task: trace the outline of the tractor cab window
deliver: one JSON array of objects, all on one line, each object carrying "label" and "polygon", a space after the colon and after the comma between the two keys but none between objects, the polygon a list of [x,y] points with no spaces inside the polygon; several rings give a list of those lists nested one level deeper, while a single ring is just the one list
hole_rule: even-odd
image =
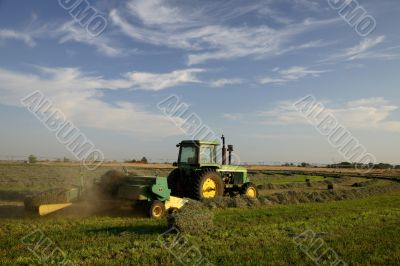
[{"label": "tractor cab window", "polygon": [[197,156],[196,147],[192,146],[182,146],[181,151],[179,163],[189,164],[196,164],[197,162]]},{"label": "tractor cab window", "polygon": [[202,146],[200,150],[200,163],[203,164],[215,164],[216,162],[215,157],[216,159],[215,148],[214,146]]}]

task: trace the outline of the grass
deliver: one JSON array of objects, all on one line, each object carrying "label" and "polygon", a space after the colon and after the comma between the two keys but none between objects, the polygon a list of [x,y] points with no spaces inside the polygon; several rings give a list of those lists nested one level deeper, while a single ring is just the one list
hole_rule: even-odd
[{"label": "grass", "polygon": [[[400,265],[400,229],[399,225],[400,211],[398,204],[400,200],[400,192],[386,195],[350,201],[267,207],[248,209],[228,209],[215,211],[215,228],[200,236],[187,236],[188,245],[180,250],[176,247],[173,251],[180,257],[189,247],[197,247],[210,262],[216,265],[233,265],[237,264],[250,265],[314,265],[312,261],[293,244],[293,237],[309,229],[320,234],[327,246],[333,248],[344,261],[351,265]],[[48,218],[0,219],[0,265],[23,264],[36,264],[35,259],[25,245],[20,242],[21,238],[35,228],[39,228],[65,252],[70,260],[78,264],[111,265],[130,264],[137,265],[178,265],[177,259],[159,244],[158,235],[166,230],[166,221],[157,221],[141,218],[99,216],[86,218]]]},{"label": "grass", "polygon": [[[23,215],[22,205],[0,200],[0,265],[39,265],[38,260],[20,240],[35,229],[39,229],[60,248],[64,251],[69,260],[79,265],[179,265],[179,257],[184,255],[187,250],[194,247],[209,261],[216,265],[316,265],[293,243],[293,238],[308,229],[320,234],[320,238],[340,256],[348,265],[400,265],[400,208],[397,204],[400,200],[400,192],[394,192],[389,194],[348,201],[250,208],[215,210],[215,228],[200,236],[187,235],[187,245],[182,247],[178,245],[169,252],[158,241],[159,236],[167,229],[165,221],[156,221],[121,211],[93,216],[85,215],[79,212],[70,216],[56,214],[40,218]],[[15,192],[23,194],[30,192],[79,183],[80,169],[75,165],[58,164],[46,165],[0,164],[0,196]],[[264,173],[260,174],[256,172],[249,177],[258,185],[269,183],[278,184],[301,183],[308,179],[314,182],[326,180],[323,176],[294,174]],[[137,172],[142,175],[153,175],[157,173],[166,177],[170,169],[147,169],[131,166],[128,170]],[[106,165],[93,172],[82,172],[88,183],[108,170],[122,167]],[[375,185],[388,185],[388,181],[379,181]]]}]

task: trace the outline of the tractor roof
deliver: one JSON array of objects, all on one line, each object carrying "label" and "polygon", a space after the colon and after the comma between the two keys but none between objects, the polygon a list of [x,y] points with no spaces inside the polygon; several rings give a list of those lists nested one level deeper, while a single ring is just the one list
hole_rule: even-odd
[{"label": "tractor roof", "polygon": [[181,145],[185,145],[185,144],[189,145],[193,145],[194,143],[198,145],[220,145],[219,141],[213,140],[183,140],[181,143]]}]

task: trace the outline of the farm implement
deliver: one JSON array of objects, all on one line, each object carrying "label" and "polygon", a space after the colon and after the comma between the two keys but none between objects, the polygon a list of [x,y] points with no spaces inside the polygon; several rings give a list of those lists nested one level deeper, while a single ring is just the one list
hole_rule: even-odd
[{"label": "farm implement", "polygon": [[187,200],[171,196],[170,190],[167,185],[167,179],[164,177],[140,177],[128,175],[112,170],[103,175],[94,185],[90,190],[86,190],[82,187],[78,187],[69,189],[55,189],[46,191],[34,196],[26,197],[24,204],[26,210],[34,212],[42,216],[67,208],[76,203],[87,201],[100,205],[111,204],[116,205],[126,203],[133,205],[145,205],[149,217],[159,219],[163,217],[167,211],[173,211],[182,207],[187,201]]}]

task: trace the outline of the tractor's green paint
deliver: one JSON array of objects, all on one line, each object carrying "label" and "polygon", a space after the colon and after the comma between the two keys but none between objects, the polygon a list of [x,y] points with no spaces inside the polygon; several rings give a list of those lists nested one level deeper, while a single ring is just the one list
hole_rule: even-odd
[{"label": "tractor's green paint", "polygon": [[174,193],[174,189],[172,189],[172,195],[176,194],[181,196],[185,196],[189,195],[195,181],[196,176],[200,175],[203,171],[213,171],[218,172],[221,176],[225,190],[234,190],[239,191],[243,185],[250,182],[247,174],[247,170],[245,167],[233,165],[223,165],[218,162],[218,158],[222,158],[221,149],[217,149],[221,142],[216,141],[202,140],[183,140],[176,146],[179,147],[179,153],[178,160],[176,164],[177,168],[171,175],[178,175],[178,177],[170,175],[170,182],[170,186],[173,182],[180,191],[179,193]]},{"label": "tractor's green paint", "polygon": [[165,201],[169,199],[171,191],[168,187],[167,181],[167,177],[130,177],[128,181],[120,185],[118,191],[117,198],[125,200],[144,200],[151,201],[156,200]]}]

